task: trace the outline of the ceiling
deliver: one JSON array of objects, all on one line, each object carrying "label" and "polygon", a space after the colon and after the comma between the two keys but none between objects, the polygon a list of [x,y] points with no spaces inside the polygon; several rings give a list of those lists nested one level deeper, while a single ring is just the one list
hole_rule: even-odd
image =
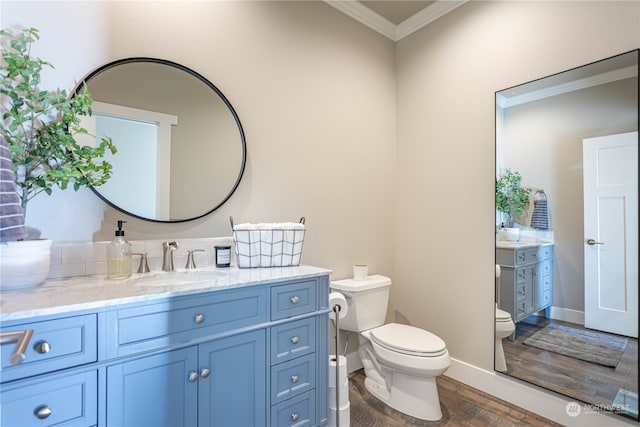
[{"label": "ceiling", "polygon": [[336,0],[325,0],[325,2],[349,16],[392,40],[397,41],[432,22],[463,4],[469,0],[437,0],[433,1],[411,0],[376,0],[372,1]]}]

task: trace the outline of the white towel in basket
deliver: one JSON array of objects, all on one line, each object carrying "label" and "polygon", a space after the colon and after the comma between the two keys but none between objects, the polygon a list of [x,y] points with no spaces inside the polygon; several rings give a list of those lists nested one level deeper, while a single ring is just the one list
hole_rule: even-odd
[{"label": "white towel in basket", "polygon": [[243,267],[273,267],[299,265],[304,237],[304,223],[299,223],[289,222],[285,223],[260,223],[256,224],[246,223],[234,225],[233,230],[236,243],[236,252],[238,256],[238,266]]}]

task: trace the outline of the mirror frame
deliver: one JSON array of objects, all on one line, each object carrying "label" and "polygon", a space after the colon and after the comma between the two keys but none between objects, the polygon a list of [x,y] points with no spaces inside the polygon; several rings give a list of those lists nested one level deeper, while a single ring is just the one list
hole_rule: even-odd
[{"label": "mirror frame", "polygon": [[[630,54],[635,54],[636,58],[640,58],[640,49],[633,49],[621,53],[609,56],[599,60],[584,64],[555,73],[495,91],[494,96],[494,172],[497,173],[498,157],[498,151],[499,147],[497,143],[498,133],[498,125],[497,100],[498,94],[526,85],[532,84],[567,73],[576,71],[584,67],[590,66],[605,61]],[[585,405],[591,405],[603,409],[603,405],[582,400],[574,396],[568,395],[561,392],[547,388],[543,385],[537,384],[528,380],[514,376],[496,369],[496,355],[494,346],[493,359],[493,363],[494,373],[513,378],[523,383],[549,391],[560,396],[578,401]],[[640,421],[640,417],[636,415],[620,412],[611,409],[602,411],[617,416],[624,420]],[[496,289],[497,276],[494,275],[494,305],[497,304],[497,287]],[[640,126],[640,100],[638,100],[637,110],[637,122]],[[494,240],[494,260],[497,266],[497,246]],[[497,218],[497,208],[494,196],[494,218]],[[635,377],[636,385],[640,384],[640,373]],[[636,80],[640,83],[640,76],[635,75]],[[635,320],[640,326],[640,316]],[[635,161],[640,162],[640,157]],[[497,175],[493,177],[497,180]],[[494,331],[494,340],[495,338],[495,329]],[[640,298],[638,302],[640,305]]]},{"label": "mirror frame", "polygon": [[181,219],[166,220],[149,218],[130,212],[111,201],[104,196],[94,187],[90,187],[94,194],[95,194],[108,205],[119,211],[135,218],[147,221],[159,223],[179,223],[191,221],[201,218],[210,214],[218,209],[227,202],[237,189],[243,176],[246,166],[247,152],[245,134],[239,118],[235,110],[229,101],[219,89],[205,77],[193,70],[183,65],[169,60],[150,57],[130,57],[112,61],[97,68],[89,73],[76,87],[73,92],[73,97],[82,90],[84,86],[89,84],[90,80],[105,71],[118,66],[137,62],[152,63],[173,67],[185,72],[199,80],[212,90],[224,103],[229,110],[238,128],[242,147],[242,159],[238,175],[233,185],[230,190],[220,202],[205,212],[192,217]]}]

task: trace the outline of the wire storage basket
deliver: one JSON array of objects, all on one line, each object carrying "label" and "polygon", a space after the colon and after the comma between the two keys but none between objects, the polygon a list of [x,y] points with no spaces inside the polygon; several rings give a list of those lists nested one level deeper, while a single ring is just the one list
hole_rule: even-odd
[{"label": "wire storage basket", "polygon": [[282,223],[234,224],[233,217],[230,218],[235,244],[238,266],[240,268],[277,267],[299,266],[305,234],[305,220],[303,216],[298,223],[290,222]]}]

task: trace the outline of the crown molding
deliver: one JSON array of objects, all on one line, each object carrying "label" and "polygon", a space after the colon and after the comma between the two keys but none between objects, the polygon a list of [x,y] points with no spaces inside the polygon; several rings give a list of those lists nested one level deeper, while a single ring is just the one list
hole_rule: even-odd
[{"label": "crown molding", "polygon": [[408,18],[397,26],[365,6],[358,1],[323,0],[328,4],[354,19],[395,42],[425,26],[467,2],[469,0],[439,0]]},{"label": "crown molding", "polygon": [[528,92],[508,98],[500,94],[496,94],[496,103],[500,108],[505,108],[530,102],[574,91],[617,81],[638,76],[638,66],[630,66],[623,68],[607,72],[593,76],[576,80],[537,90]]},{"label": "crown molding", "polygon": [[396,26],[391,22],[365,6],[358,1],[345,1],[325,0],[325,2],[359,22],[373,29],[386,37],[395,41],[394,39],[396,35]]},{"label": "crown molding", "polygon": [[466,3],[468,0],[440,0],[433,3],[402,22],[396,27],[396,36],[394,41],[397,41],[427,25],[441,17]]}]

